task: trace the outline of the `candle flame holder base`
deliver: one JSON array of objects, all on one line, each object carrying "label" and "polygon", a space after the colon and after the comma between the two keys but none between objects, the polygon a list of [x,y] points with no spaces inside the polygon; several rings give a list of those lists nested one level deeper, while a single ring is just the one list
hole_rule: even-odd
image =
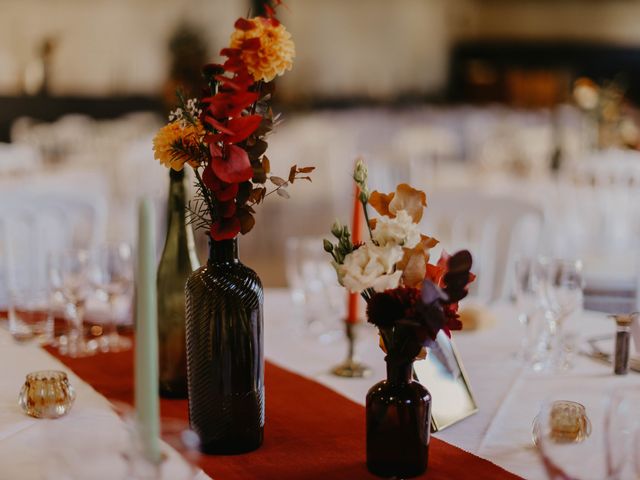
[{"label": "candle flame holder base", "polygon": [[365,365],[355,361],[348,360],[343,363],[334,367],[332,370],[333,374],[340,377],[351,378],[361,378],[368,377],[372,373],[370,368]]},{"label": "candle flame holder base", "polygon": [[355,360],[354,356],[355,334],[355,325],[352,323],[346,323],[346,334],[348,342],[348,352],[347,359],[340,364],[334,367],[331,371],[334,375],[345,378],[363,378],[369,376],[372,372],[371,368]]}]

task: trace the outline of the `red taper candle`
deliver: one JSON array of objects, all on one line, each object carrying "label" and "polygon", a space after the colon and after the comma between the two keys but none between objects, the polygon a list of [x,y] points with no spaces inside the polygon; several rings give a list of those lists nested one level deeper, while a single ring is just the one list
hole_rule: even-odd
[{"label": "red taper candle", "polygon": [[[354,245],[362,241],[362,221],[363,213],[362,206],[359,199],[360,191],[357,185],[355,185],[355,190],[351,233],[352,237],[352,241]],[[358,322],[359,298],[359,293],[348,293],[348,310],[347,323],[354,324]]]}]

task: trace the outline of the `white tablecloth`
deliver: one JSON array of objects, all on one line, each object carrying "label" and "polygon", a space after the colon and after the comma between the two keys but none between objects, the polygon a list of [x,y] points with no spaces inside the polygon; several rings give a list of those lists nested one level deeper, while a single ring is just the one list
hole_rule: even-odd
[{"label": "white tablecloth", "polygon": [[[581,356],[574,357],[574,369],[558,375],[539,374],[522,368],[515,356],[522,334],[514,307],[510,303],[491,307],[490,312],[496,321],[492,327],[472,332],[454,332],[454,338],[466,369],[479,410],[476,414],[435,435],[439,438],[491,461],[527,479],[547,479],[531,440],[532,422],[544,399],[566,399],[587,403],[597,397],[605,395],[619,385],[640,385],[640,377],[633,372],[624,377],[613,376],[612,367]],[[364,379],[342,379],[329,373],[330,367],[343,360],[346,352],[346,342],[342,340],[327,344],[294,333],[302,320],[301,312],[295,309],[286,290],[269,290],[266,296],[265,313],[266,357],[273,362],[322,383],[360,404],[364,404],[367,391],[373,384],[385,377],[384,353],[379,350],[375,329],[365,325],[361,330],[357,349],[360,359],[374,370],[372,376]],[[578,331],[583,338],[601,334],[614,332],[614,324],[604,315],[586,311],[565,327],[569,331]]]},{"label": "white tablecloth", "polygon": [[[81,380],[60,362],[45,351],[34,345],[16,344],[5,329],[0,329],[0,480],[110,480],[129,479],[126,463],[122,455],[130,444],[130,437],[125,423],[112,409],[108,401],[90,386]],[[55,420],[35,419],[24,414],[18,405],[18,394],[28,372],[47,369],[62,370],[69,374],[70,383],[76,389],[77,398],[70,412],[65,416]],[[165,480],[177,480],[187,467],[179,454],[164,443],[163,450],[169,457],[164,463],[161,478]],[[199,471],[198,480],[210,477]]]},{"label": "white tablecloth", "polygon": [[[78,478],[114,479],[125,467],[120,454],[127,441],[125,425],[111,409],[107,400],[73,374],[57,360],[38,347],[15,344],[5,330],[0,329],[0,474],[0,480]],[[490,309],[496,321],[492,327],[473,332],[456,332],[454,337],[463,360],[479,407],[478,413],[435,435],[446,441],[487,459],[527,479],[546,479],[531,441],[531,424],[542,400],[549,397],[583,401],[604,395],[619,385],[639,385],[640,379],[634,372],[623,378],[612,375],[610,367],[582,357],[575,357],[575,369],[561,375],[542,375],[523,370],[513,356],[520,338],[520,328],[512,305],[498,305]],[[302,320],[301,312],[294,308],[288,290],[267,290],[265,301],[265,352],[270,361],[324,384],[358,403],[363,404],[367,390],[385,376],[384,355],[378,348],[375,329],[366,325],[360,330],[359,357],[374,370],[372,376],[364,379],[342,379],[329,374],[329,368],[344,359],[345,343],[342,339],[326,344],[298,333]],[[70,414],[58,420],[38,420],[25,416],[17,406],[17,395],[27,372],[42,369],[60,369],[68,372],[77,392],[77,400]],[[569,328],[578,329],[585,336],[614,331],[611,321],[601,314],[585,313]],[[50,472],[72,471],[75,476],[63,477]]]}]

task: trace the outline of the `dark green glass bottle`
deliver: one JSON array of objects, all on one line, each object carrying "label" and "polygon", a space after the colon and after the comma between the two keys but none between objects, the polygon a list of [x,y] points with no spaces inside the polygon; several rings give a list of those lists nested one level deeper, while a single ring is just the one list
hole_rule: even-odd
[{"label": "dark green glass bottle", "polygon": [[186,193],[184,171],[175,171],[171,168],[167,220],[167,235],[157,274],[159,353],[159,375],[160,395],[166,398],[187,398],[187,380],[185,322],[185,284],[189,276],[199,265],[196,254],[192,227],[186,223]]},{"label": "dark green glass bottle", "polygon": [[187,327],[187,349],[189,384],[189,411],[191,427],[200,437],[202,452],[209,454],[237,454],[257,449],[262,443],[265,418],[263,332],[263,289],[259,278],[254,271],[242,264],[238,258],[237,239],[212,242],[208,262],[192,274],[186,285]]}]

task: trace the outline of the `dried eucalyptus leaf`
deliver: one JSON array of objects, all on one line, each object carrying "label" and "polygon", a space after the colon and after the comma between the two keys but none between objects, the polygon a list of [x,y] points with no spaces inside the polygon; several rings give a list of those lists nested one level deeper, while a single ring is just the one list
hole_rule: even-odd
[{"label": "dried eucalyptus leaf", "polygon": [[284,198],[286,199],[290,199],[290,195],[287,190],[283,189],[285,188],[281,188],[276,191],[279,196]]},{"label": "dried eucalyptus leaf", "polygon": [[255,144],[247,149],[247,152],[251,160],[256,160],[266,152],[268,145],[264,140],[258,139]]},{"label": "dried eucalyptus leaf", "polygon": [[249,232],[253,228],[255,224],[255,220],[253,216],[249,211],[245,209],[239,210],[237,215],[240,221],[241,229],[240,231],[243,235]]},{"label": "dried eucalyptus leaf", "polygon": [[267,179],[267,177],[266,173],[262,167],[254,167],[254,174],[252,178],[252,183],[262,184],[266,183]]},{"label": "dried eucalyptus leaf", "polygon": [[251,182],[242,182],[239,186],[239,190],[236,196],[236,201],[237,205],[244,205],[247,201],[252,192],[252,186]]},{"label": "dried eucalyptus leaf", "polygon": [[260,202],[264,195],[264,191],[266,191],[266,187],[255,187],[251,192],[249,199],[249,201],[253,202],[258,203]]},{"label": "dried eucalyptus leaf", "polygon": [[281,187],[287,184],[287,181],[281,178],[282,177],[274,176],[273,175],[269,177],[269,180],[275,185],[279,187]]}]

